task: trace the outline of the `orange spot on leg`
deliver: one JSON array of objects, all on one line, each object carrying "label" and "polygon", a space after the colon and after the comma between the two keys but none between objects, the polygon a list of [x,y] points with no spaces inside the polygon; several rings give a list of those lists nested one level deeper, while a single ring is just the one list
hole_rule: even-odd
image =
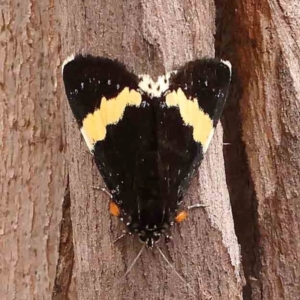
[{"label": "orange spot on leg", "polygon": [[186,219],[188,215],[187,211],[182,211],[175,217],[175,221],[178,223],[180,223]]},{"label": "orange spot on leg", "polygon": [[109,210],[111,215],[118,217],[120,216],[120,209],[114,202],[110,202]]}]

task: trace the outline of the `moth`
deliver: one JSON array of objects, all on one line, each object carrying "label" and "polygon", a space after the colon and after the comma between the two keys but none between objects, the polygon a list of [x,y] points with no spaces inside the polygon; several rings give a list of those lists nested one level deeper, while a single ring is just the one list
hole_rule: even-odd
[{"label": "moth", "polygon": [[85,141],[101,174],[111,196],[110,209],[111,214],[120,218],[125,224],[129,233],[136,234],[145,245],[151,249],[163,234],[167,241],[171,236],[170,229],[173,224],[182,222],[187,217],[187,210],[182,201],[193,175],[198,168],[207,150],[222,112],[229,89],[231,77],[231,66],[229,62],[217,59],[199,59],[186,63],[176,71],[160,76],[155,81],[148,75],[136,75],[116,60],[88,55],[77,55],[63,65],[63,78],[66,94],[72,111]]}]

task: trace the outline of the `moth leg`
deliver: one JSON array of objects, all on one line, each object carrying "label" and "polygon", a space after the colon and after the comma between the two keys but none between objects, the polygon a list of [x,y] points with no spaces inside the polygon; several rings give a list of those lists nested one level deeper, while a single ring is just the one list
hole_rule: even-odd
[{"label": "moth leg", "polygon": [[112,200],[113,196],[106,188],[101,187],[97,186],[99,187],[95,186],[92,186],[93,189],[99,190],[105,193],[106,193]]},{"label": "moth leg", "polygon": [[121,239],[129,234],[126,230],[123,230],[121,235],[113,241],[113,245],[114,244]]},{"label": "moth leg", "polygon": [[199,203],[193,205],[191,205],[187,207],[187,210],[191,210],[191,209],[203,207],[207,207],[207,205]]}]

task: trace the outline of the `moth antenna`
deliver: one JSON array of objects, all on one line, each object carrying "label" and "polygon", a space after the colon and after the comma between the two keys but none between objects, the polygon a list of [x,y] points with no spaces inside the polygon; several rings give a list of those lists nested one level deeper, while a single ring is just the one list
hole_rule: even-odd
[{"label": "moth antenna", "polygon": [[118,284],[126,278],[126,277],[132,269],[141,255],[144,249],[146,244],[144,244],[134,260],[133,261],[123,276],[118,280],[116,284]]},{"label": "moth antenna", "polygon": [[194,204],[187,207],[188,211],[189,210],[196,208],[204,207],[208,207],[208,205],[199,203],[195,204]]},{"label": "moth antenna", "polygon": [[160,248],[156,245],[156,247],[160,254],[168,265],[178,277],[190,290],[194,295],[195,296],[196,296],[196,292],[195,291],[187,282],[176,270],[175,268],[169,261]]},{"label": "moth antenna", "polygon": [[98,186],[92,186],[93,189],[102,191],[104,193],[110,197],[112,200],[113,196],[106,188],[105,188]]}]

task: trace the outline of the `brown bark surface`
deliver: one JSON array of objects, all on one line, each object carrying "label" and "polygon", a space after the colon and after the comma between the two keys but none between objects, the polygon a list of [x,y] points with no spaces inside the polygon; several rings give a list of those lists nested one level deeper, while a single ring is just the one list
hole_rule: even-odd
[{"label": "brown bark surface", "polygon": [[[298,299],[300,294],[299,232],[300,152],[300,30],[300,5],[298,0],[283,1],[216,1],[218,22],[215,30],[215,7],[213,1],[134,0],[130,1],[27,1],[5,0],[1,2],[0,35],[0,299],[51,299],[55,300],[102,299]],[[173,243],[159,245],[175,268],[197,292],[196,298],[163,261],[157,250],[146,250],[126,278],[118,282],[142,247],[137,240],[127,237],[116,244],[112,243],[124,227],[120,221],[110,217],[108,210],[108,197],[91,186],[103,186],[103,182],[73,118],[63,93],[60,67],[64,58],[73,53],[89,53],[118,59],[137,73],[148,73],[154,77],[196,57],[213,56],[215,41],[218,55],[231,61],[234,68],[233,86],[231,96],[225,109],[225,141],[232,144],[225,147],[225,163],[222,151],[222,127],[219,127],[198,174],[194,179],[185,200],[187,204],[202,202],[208,207],[192,211],[189,219],[180,226],[173,228]],[[235,231],[239,239],[243,261],[241,265]],[[236,231],[234,230],[229,198],[232,202]],[[242,297],[243,270],[246,278],[246,286]],[[227,170],[225,179],[224,164]]]},{"label": "brown bark surface", "polygon": [[[240,103],[242,126],[242,134],[250,170],[248,180],[235,178],[236,187],[231,187],[235,194],[231,193],[238,237],[242,247],[243,265],[247,283],[245,290],[244,299],[299,299],[300,291],[300,236],[299,232],[300,168],[300,51],[300,4],[299,0],[289,1],[263,1],[247,0],[245,1],[231,1],[222,7],[223,22],[221,47],[233,64],[236,73],[234,85],[235,97]],[[236,168],[236,173],[245,173],[245,164],[238,166],[231,158],[231,169]],[[229,124],[233,114],[226,117],[227,128],[233,132],[234,126]],[[252,194],[252,181],[254,185],[256,197]],[[240,149],[239,145],[234,151],[237,156]],[[233,106],[234,114],[238,112]]]},{"label": "brown bark surface", "polygon": [[[258,278],[260,289],[260,299],[298,299],[300,294],[300,236],[299,232],[300,196],[300,112],[300,30],[300,2],[295,0],[288,3],[273,1],[262,1],[259,6],[253,5],[255,1],[245,1],[241,7],[241,17],[244,21],[243,28],[244,32],[240,49],[240,64],[254,66],[244,71],[243,77],[244,89],[244,95],[241,102],[241,108],[243,119],[243,137],[245,144],[258,201],[258,222],[259,226],[261,255]],[[250,56],[245,37],[254,42]],[[253,15],[251,19],[246,15]]]},{"label": "brown bark surface", "polygon": [[57,21],[58,12],[51,2],[45,1],[33,2],[28,0],[20,1],[1,1],[0,29],[0,167],[0,299],[18,299],[22,300],[33,299],[49,299],[52,293],[58,258],[59,234],[59,225],[62,214],[62,203],[67,182],[64,149],[63,113],[61,99],[59,40]]}]

